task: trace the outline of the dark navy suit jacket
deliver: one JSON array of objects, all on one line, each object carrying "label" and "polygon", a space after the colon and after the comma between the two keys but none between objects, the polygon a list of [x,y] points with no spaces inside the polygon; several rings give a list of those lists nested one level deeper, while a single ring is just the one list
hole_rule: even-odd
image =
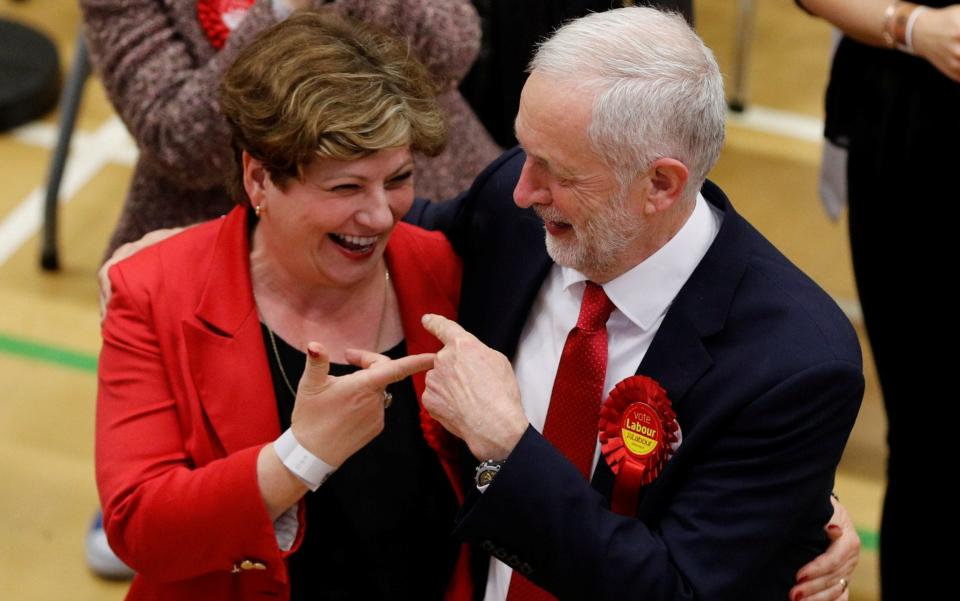
[{"label": "dark navy suit jacket", "polygon": [[[828,499],[836,467],[859,408],[864,386],[859,345],[852,327],[833,301],[738,214],[718,187],[708,181],[701,192],[724,216],[716,240],[675,299],[637,371],[660,382],[672,400],[684,439],[660,477],[643,491],[636,518],[623,517],[608,510],[613,475],[602,459],[590,484],[550,443],[530,427],[486,493],[471,496],[458,519],[457,534],[514,567],[561,599],[716,599],[785,600],[797,569],[827,547],[823,527],[832,512]],[[512,203],[512,192],[524,159],[522,151],[508,151],[480,175],[470,191],[450,203],[415,205],[409,220],[446,231],[465,262],[459,322],[484,342],[512,358],[529,310],[552,264],[544,249],[542,220]]]}]

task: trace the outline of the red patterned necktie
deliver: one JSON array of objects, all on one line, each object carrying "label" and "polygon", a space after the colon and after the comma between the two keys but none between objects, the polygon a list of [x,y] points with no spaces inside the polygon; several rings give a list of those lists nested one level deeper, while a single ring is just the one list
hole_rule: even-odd
[{"label": "red patterned necktie", "polygon": [[[600,286],[587,281],[577,324],[568,335],[562,353],[554,383],[543,434],[562,454],[576,466],[586,479],[590,480],[590,470],[595,452],[598,433],[598,423],[607,363],[607,339],[606,323],[614,307]],[[542,590],[519,573],[513,572],[506,601],[537,601],[555,599],[552,595]]]}]

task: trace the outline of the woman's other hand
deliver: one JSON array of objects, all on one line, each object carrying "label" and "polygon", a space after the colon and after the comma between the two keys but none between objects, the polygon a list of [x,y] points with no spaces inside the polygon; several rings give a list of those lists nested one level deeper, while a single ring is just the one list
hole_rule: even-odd
[{"label": "woman's other hand", "polygon": [[831,499],[835,512],[825,528],[831,543],[827,551],[800,569],[797,574],[798,584],[791,589],[789,596],[790,601],[847,601],[849,594],[848,586],[859,559],[860,541],[853,523],[845,507],[833,497]]}]

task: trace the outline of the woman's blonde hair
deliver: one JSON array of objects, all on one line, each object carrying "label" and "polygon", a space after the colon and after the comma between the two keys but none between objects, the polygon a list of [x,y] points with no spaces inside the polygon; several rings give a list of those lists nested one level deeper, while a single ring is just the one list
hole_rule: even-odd
[{"label": "woman's blonde hair", "polygon": [[263,163],[273,182],[282,188],[290,178],[302,179],[303,168],[316,157],[351,160],[366,156],[382,149],[407,145],[430,156],[439,153],[446,139],[446,123],[436,100],[436,87],[425,69],[404,42],[366,24],[328,12],[299,12],[262,33],[239,56],[223,77],[220,87],[220,108],[232,130],[236,171],[230,179],[231,191],[239,202],[249,203],[243,187],[240,155],[243,150]]}]

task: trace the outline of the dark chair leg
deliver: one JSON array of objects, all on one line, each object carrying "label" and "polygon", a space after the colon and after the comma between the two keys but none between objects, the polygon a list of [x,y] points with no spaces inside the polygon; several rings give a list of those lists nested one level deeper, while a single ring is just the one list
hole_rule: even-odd
[{"label": "dark chair leg", "polygon": [[81,97],[86,80],[90,72],[90,66],[84,39],[82,34],[78,34],[75,54],[67,82],[60,101],[60,115],[58,137],[52,158],[47,184],[43,220],[41,263],[42,269],[49,271],[59,270],[57,234],[58,201],[59,191]]},{"label": "dark chair leg", "polygon": [[747,89],[750,58],[750,49],[753,36],[755,16],[755,0],[739,0],[737,10],[734,53],[732,71],[732,92],[727,105],[735,112],[742,112],[746,109],[748,93]]}]

